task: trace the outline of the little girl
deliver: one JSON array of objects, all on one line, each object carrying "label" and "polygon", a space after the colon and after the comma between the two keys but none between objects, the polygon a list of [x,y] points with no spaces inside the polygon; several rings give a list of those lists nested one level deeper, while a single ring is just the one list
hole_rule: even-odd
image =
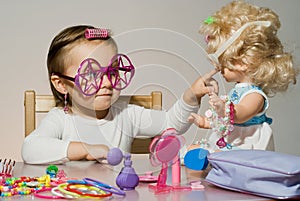
[{"label": "little girl", "polygon": [[267,8],[261,8],[247,3],[243,1],[233,1],[219,10],[214,15],[207,18],[200,29],[200,33],[206,36],[208,57],[227,82],[232,82],[236,83],[233,89],[224,97],[220,97],[215,93],[209,93],[211,109],[206,112],[206,116],[202,116],[192,113],[189,119],[201,128],[212,128],[213,132],[208,141],[205,139],[200,141],[209,151],[214,151],[219,149],[228,150],[235,148],[248,149],[274,149],[272,135],[272,131],[270,125],[273,121],[265,115],[269,105],[268,97],[274,96],[278,92],[282,92],[287,90],[290,83],[296,83],[296,79],[297,73],[294,67],[291,54],[284,52],[283,47],[277,36],[277,32],[280,27],[280,22],[278,16],[271,10]]},{"label": "little girl", "polygon": [[169,111],[156,111],[118,101],[121,90],[128,86],[134,74],[134,67],[129,57],[123,54],[118,54],[117,46],[107,29],[97,29],[91,26],[73,26],[63,30],[54,38],[50,46],[47,59],[48,73],[52,92],[56,102],[56,107],[49,112],[39,125],[24,141],[22,149],[22,155],[24,162],[32,164],[63,163],[72,160],[96,160],[105,159],[109,148],[118,147],[124,151],[129,152],[133,138],[139,135],[154,136],[160,133],[165,129],[171,127],[175,128],[180,133],[184,133],[191,124],[186,120],[191,112],[197,112],[201,98],[211,90],[215,90],[217,83],[211,78],[216,72],[215,70],[199,78],[182,96]]}]

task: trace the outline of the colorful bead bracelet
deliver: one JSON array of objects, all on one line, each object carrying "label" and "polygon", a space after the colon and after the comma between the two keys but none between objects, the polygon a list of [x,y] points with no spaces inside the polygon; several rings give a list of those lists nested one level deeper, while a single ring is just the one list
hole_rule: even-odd
[{"label": "colorful bead bracelet", "polygon": [[[7,178],[1,182],[0,189],[0,196],[3,197],[7,197],[17,195],[27,195],[32,193],[39,189],[43,188],[44,184],[37,182],[36,183],[36,178],[24,177],[18,177],[20,178],[13,177],[9,177],[11,178]],[[35,186],[31,185],[34,181],[35,182]]]},{"label": "colorful bead bracelet", "polygon": [[221,97],[225,102],[225,116],[223,117],[218,115],[216,111],[212,108],[208,110],[205,114],[208,119],[209,119],[213,132],[216,132],[220,138],[219,139],[216,143],[216,144],[219,148],[223,148],[226,147],[231,150],[231,145],[225,141],[225,137],[230,135],[234,128],[233,123],[234,125],[234,105],[227,96]]}]

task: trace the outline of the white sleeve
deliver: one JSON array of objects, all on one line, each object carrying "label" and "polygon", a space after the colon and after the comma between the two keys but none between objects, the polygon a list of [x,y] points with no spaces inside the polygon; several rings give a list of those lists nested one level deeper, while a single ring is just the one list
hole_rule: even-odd
[{"label": "white sleeve", "polygon": [[25,163],[32,164],[36,164],[63,163],[68,161],[67,156],[67,151],[69,143],[70,142],[61,140],[64,126],[64,117],[60,113],[59,108],[54,108],[56,109],[51,110],[41,122],[37,129],[32,132],[31,134],[26,137],[23,143],[22,148],[22,157]]},{"label": "white sleeve", "polygon": [[138,135],[151,136],[153,136],[162,133],[162,131],[168,128],[174,128],[181,134],[185,133],[188,130],[191,125],[192,124],[188,122],[188,117],[192,112],[197,113],[199,106],[191,106],[184,102],[183,97],[182,95],[181,98],[167,111],[151,110],[147,109],[143,110],[141,117]]}]

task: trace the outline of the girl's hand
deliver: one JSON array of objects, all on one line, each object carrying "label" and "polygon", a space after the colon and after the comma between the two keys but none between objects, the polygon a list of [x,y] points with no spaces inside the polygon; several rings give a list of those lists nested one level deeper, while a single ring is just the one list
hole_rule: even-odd
[{"label": "girl's hand", "polygon": [[102,160],[107,158],[107,154],[109,150],[109,147],[103,144],[93,145],[89,144],[88,146],[87,144],[87,153],[88,153],[86,157],[87,160]]},{"label": "girl's hand", "polygon": [[189,117],[188,116],[188,121],[191,123],[193,123],[198,126],[198,127],[207,129],[210,128],[210,123],[207,118],[201,115],[195,113],[191,113]]},{"label": "girl's hand", "polygon": [[213,77],[215,74],[219,72],[219,70],[215,69],[207,73],[202,77],[198,78],[191,87],[196,96],[201,98],[203,96],[206,94],[214,92],[214,93],[218,94],[219,89],[218,84],[218,83]]},{"label": "girl's hand", "polygon": [[209,94],[209,103],[211,106],[216,112],[219,116],[224,117],[225,115],[225,101],[220,98],[217,94],[212,92],[212,93]]},{"label": "girl's hand", "polygon": [[218,93],[219,89],[218,84],[216,80],[212,78],[218,71],[219,73],[219,71],[215,69],[210,72],[206,74],[202,77],[199,77],[192,85],[188,90],[186,90],[183,97],[185,102],[190,105],[199,105],[202,97],[207,94],[212,92],[217,93]]},{"label": "girl's hand", "polygon": [[72,143],[71,141],[68,147],[68,151],[67,155],[68,159],[72,161],[83,160],[98,160],[105,159],[107,158],[107,154],[109,150],[109,147],[103,144],[89,144],[82,142],[73,141]]}]

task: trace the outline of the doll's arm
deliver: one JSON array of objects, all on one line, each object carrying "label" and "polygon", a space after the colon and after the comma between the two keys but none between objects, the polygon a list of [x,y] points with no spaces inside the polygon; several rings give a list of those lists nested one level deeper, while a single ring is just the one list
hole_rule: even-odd
[{"label": "doll's arm", "polygon": [[265,100],[263,96],[261,94],[257,93],[254,92],[247,95],[237,104],[234,105],[234,122],[237,123],[243,123],[247,121],[259,113],[263,111],[264,104]]},{"label": "doll's arm", "polygon": [[189,122],[193,123],[199,127],[202,128],[209,129],[210,127],[210,121],[205,117],[201,115],[195,113],[191,113],[188,119]]},{"label": "doll's arm", "polygon": [[[237,104],[234,105],[234,122],[237,123],[243,123],[247,121],[259,113],[263,110],[264,102],[264,98],[261,94],[257,93],[254,92],[247,95]],[[214,109],[218,115],[224,117],[225,113],[225,101],[214,93],[210,93],[210,98],[209,103]]]}]

